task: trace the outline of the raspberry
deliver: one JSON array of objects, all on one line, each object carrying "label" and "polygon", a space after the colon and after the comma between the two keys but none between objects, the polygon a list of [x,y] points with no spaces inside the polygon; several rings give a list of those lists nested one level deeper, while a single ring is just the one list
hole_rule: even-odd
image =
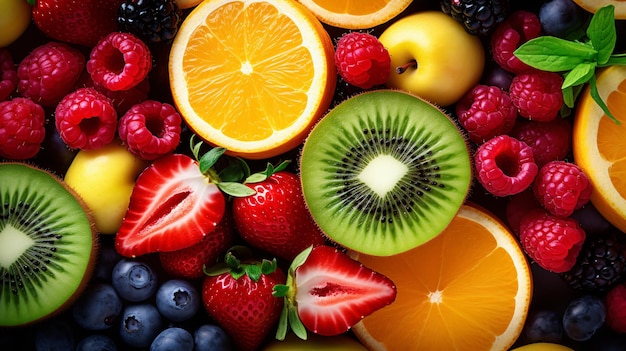
[{"label": "raspberry", "polygon": [[15,90],[18,84],[18,80],[17,71],[13,59],[12,55],[8,49],[0,49],[0,101],[7,100]]},{"label": "raspberry", "polygon": [[65,96],[57,106],[55,112],[55,125],[62,139],[70,148],[87,149],[97,149],[111,142],[115,136],[117,124],[117,114],[110,100],[104,95],[93,88],[80,88]]},{"label": "raspberry", "polygon": [[519,74],[513,77],[509,90],[510,96],[520,115],[529,119],[546,122],[556,118],[563,104],[563,94],[561,88],[563,82],[563,78],[559,73],[540,71],[533,71]]},{"label": "raspberry", "polygon": [[575,210],[580,208],[588,202],[592,191],[592,186],[588,178],[582,170],[575,164],[563,161],[550,161],[541,168],[533,186],[533,190],[537,199],[545,209],[555,216],[564,217],[570,216]]},{"label": "raspberry", "polygon": [[113,32],[108,35],[99,41],[97,45],[93,47],[87,65],[87,70],[95,83],[113,91],[128,90],[134,87],[146,78],[152,67],[152,57],[149,48],[145,43],[135,36],[129,33]]},{"label": "raspberry", "polygon": [[28,159],[34,157],[39,151],[45,136],[45,113],[42,107],[38,104],[27,98],[16,97],[10,100],[0,102],[0,156],[10,159]]},{"label": "raspberry", "polygon": [[177,146],[180,140],[182,118],[172,105],[151,100],[146,100],[130,108],[119,121],[118,131],[120,139],[125,142],[128,149],[134,154],[146,160],[153,160],[166,154],[174,150]]},{"label": "raspberry", "polygon": [[363,89],[368,89],[376,85],[384,84],[389,77],[391,60],[388,52],[376,37],[366,33],[352,32],[342,36],[337,43],[334,59],[339,75],[347,82]]},{"label": "raspberry", "polygon": [[492,34],[490,43],[493,57],[496,63],[506,70],[515,74],[534,69],[524,63],[513,54],[516,49],[522,44],[531,39],[538,37],[541,32],[541,26],[540,21],[537,15],[529,11],[518,10],[513,13],[503,22],[498,25]]},{"label": "raspberry", "polygon": [[80,51],[63,43],[53,42],[49,42],[36,48],[20,62],[17,72],[19,80],[17,90],[22,97],[28,98],[45,107],[55,106],[61,99],[73,89],[85,67],[85,57]]},{"label": "raspberry", "polygon": [[519,193],[530,187],[535,177],[538,172],[538,168],[534,161],[532,150],[529,146],[522,142],[507,135],[501,135],[493,138],[480,145],[476,151],[474,158],[474,162],[478,180],[488,192],[496,196],[506,196]]},{"label": "raspberry", "polygon": [[510,197],[506,204],[505,215],[508,225],[514,234],[519,235],[520,224],[523,217],[532,210],[541,209],[541,206],[535,197],[531,188],[530,187],[523,191]]},{"label": "raspberry", "polygon": [[524,142],[532,148],[535,161],[540,168],[549,161],[560,160],[565,158],[571,150],[572,126],[568,120],[561,118],[556,118],[548,122],[533,121],[525,119],[519,119],[516,123],[513,129],[509,134],[513,137]]},{"label": "raspberry", "polygon": [[626,284],[620,284],[608,291],[605,297],[606,315],[606,325],[612,330],[619,333],[626,333]]},{"label": "raspberry", "polygon": [[549,271],[557,273],[565,272],[572,268],[576,262],[577,257],[585,240],[586,234],[577,221],[571,218],[562,218],[554,216],[544,210],[535,210],[530,212],[522,218],[520,226],[520,241],[524,250],[532,260],[533,260],[541,267]]},{"label": "raspberry", "polygon": [[517,110],[510,100],[508,93],[497,87],[484,85],[478,85],[465,95],[456,105],[456,111],[459,121],[462,126],[468,133],[470,140],[476,143],[481,143],[498,135],[510,133],[515,123],[517,116]]},{"label": "raspberry", "polygon": [[145,79],[133,88],[123,91],[112,91],[104,87],[93,82],[90,75],[85,72],[81,77],[77,86],[80,87],[92,87],[109,98],[116,110],[118,116],[122,116],[129,109],[134,105],[148,99],[148,97],[150,90],[150,79]]}]

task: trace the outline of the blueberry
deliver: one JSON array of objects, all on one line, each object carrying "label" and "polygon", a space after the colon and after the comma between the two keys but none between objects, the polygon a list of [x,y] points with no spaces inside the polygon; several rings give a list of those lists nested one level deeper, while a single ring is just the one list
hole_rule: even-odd
[{"label": "blueberry", "polygon": [[537,310],[530,313],[529,314],[524,327],[524,333],[528,342],[540,342],[561,343],[563,336],[562,318],[559,313],[553,310]]},{"label": "blueberry", "polygon": [[153,295],[158,287],[156,274],[152,268],[144,261],[126,258],[122,258],[113,268],[112,277],[112,284],[120,296],[124,299],[133,302],[138,302],[145,301]]},{"label": "blueberry", "polygon": [[212,324],[204,324],[197,328],[194,333],[194,340],[195,346],[194,351],[230,351],[231,347],[230,340],[228,336],[220,326]]},{"label": "blueberry", "polygon": [[166,329],[159,333],[150,346],[150,351],[193,351],[194,347],[194,341],[192,335],[185,329],[177,327],[172,327]]},{"label": "blueberry", "polygon": [[590,17],[589,13],[584,10],[572,0],[551,0],[544,3],[540,9],[538,15],[543,31],[548,35],[572,40],[579,39],[585,34],[585,28]]},{"label": "blueberry", "polygon": [[85,337],[79,342],[77,346],[76,351],[117,351],[118,349],[116,344],[114,340],[110,337],[106,335],[98,334],[93,334]]},{"label": "blueberry", "polygon": [[156,295],[156,306],[160,313],[166,318],[174,322],[180,322],[185,321],[193,317],[198,311],[201,305],[201,297],[198,291],[192,284],[187,281],[178,279],[165,281],[158,289]]},{"label": "blueberry", "polygon": [[74,331],[69,323],[61,319],[51,319],[37,326],[34,334],[35,350],[38,351],[61,351],[74,350],[76,344]]},{"label": "blueberry", "polygon": [[75,321],[78,325],[87,330],[103,330],[108,329],[113,326],[122,311],[123,305],[122,301],[118,294],[112,285],[105,283],[96,282],[88,286],[84,292],[72,307],[72,314]]},{"label": "blueberry", "polygon": [[150,304],[135,304],[126,306],[122,314],[119,331],[120,337],[123,342],[132,347],[143,348],[149,347],[156,336],[160,333],[163,328],[163,320],[156,307]]},{"label": "blueberry", "polygon": [[603,325],[605,320],[605,307],[603,301],[599,298],[593,295],[584,295],[571,301],[567,307],[563,315],[563,327],[566,334],[572,339],[576,341],[584,341],[588,340],[593,336],[597,329]]}]

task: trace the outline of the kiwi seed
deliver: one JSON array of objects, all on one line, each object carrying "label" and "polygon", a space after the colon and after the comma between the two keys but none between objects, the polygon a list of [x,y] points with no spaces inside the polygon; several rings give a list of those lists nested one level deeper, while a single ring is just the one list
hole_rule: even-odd
[{"label": "kiwi seed", "polygon": [[472,177],[470,157],[466,139],[456,124],[443,112],[433,105],[411,94],[392,90],[378,90],[364,93],[348,99],[331,110],[311,131],[304,144],[300,160],[300,169],[304,198],[315,221],[330,239],[354,251],[380,256],[397,254],[415,247],[435,237],[449,224],[467,197]]},{"label": "kiwi seed", "polygon": [[0,163],[0,326],[18,326],[30,324],[54,315],[69,307],[87,285],[94,267],[97,248],[97,236],[91,215],[87,211],[82,202],[60,179],[48,172],[29,165],[18,163]]}]

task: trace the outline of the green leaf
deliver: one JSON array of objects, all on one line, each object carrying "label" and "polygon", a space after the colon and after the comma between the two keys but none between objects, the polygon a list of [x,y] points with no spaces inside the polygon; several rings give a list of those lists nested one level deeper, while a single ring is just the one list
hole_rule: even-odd
[{"label": "green leaf", "polygon": [[300,339],[305,340],[307,339],[307,332],[306,328],[303,324],[300,319],[297,311],[297,307],[289,304],[288,312],[289,316],[288,321],[289,319],[289,324],[292,330]]},{"label": "green leaf", "polygon": [[286,337],[286,336],[288,329],[288,305],[284,304],[279,320],[275,337],[278,340],[283,341]]},{"label": "green leaf", "polygon": [[277,267],[277,261],[276,259],[270,260],[264,259],[261,264],[261,272],[266,275],[272,274],[272,273],[276,271]]},{"label": "green leaf", "polygon": [[203,265],[203,271],[205,275],[210,276],[216,276],[220,275],[224,273],[228,273],[231,269],[223,262],[221,262],[216,264],[209,267],[207,265]]},{"label": "green leaf", "polygon": [[587,44],[578,42],[574,42],[559,38],[550,36],[540,36],[524,43],[513,52],[515,56],[528,65],[541,70],[555,72],[568,71],[585,62],[595,61],[597,52],[594,48]]},{"label": "green leaf", "polygon": [[263,274],[262,270],[260,266],[255,264],[247,264],[249,265],[245,265],[245,271],[247,276],[254,282],[258,282],[261,277]]},{"label": "green leaf", "polygon": [[587,35],[590,40],[592,45],[598,52],[596,60],[598,64],[603,64],[608,61],[614,49],[617,38],[614,19],[614,5],[608,5],[597,10],[593,16],[587,29]]},{"label": "green leaf", "polygon": [[593,99],[608,117],[612,119],[617,125],[621,124],[619,120],[616,119],[600,96],[597,88],[595,74],[589,82],[590,90],[590,94]]},{"label": "green leaf", "polygon": [[284,284],[278,284],[274,285],[272,294],[276,297],[285,297],[287,294],[289,290],[289,286],[288,286]]},{"label": "green leaf", "polygon": [[236,157],[228,157],[228,165],[224,168],[218,173],[220,180],[226,182],[240,182],[249,176],[249,167],[243,159]]},{"label": "green leaf", "polygon": [[588,82],[595,73],[596,64],[593,62],[586,62],[580,64],[575,67],[570,71],[565,74],[565,78],[562,85],[562,89],[563,89],[579,85]]},{"label": "green leaf", "polygon": [[215,147],[210,150],[201,157],[199,161],[200,171],[204,174],[211,168],[215,165],[221,156],[225,153],[226,149],[222,147]]},{"label": "green leaf", "polygon": [[565,106],[569,107],[573,107],[575,103],[573,91],[573,86],[568,86],[570,87],[562,88],[562,89],[564,104]]},{"label": "green leaf", "polygon": [[225,193],[231,196],[236,197],[242,197],[251,196],[257,193],[256,191],[243,184],[235,182],[220,182],[216,184],[220,190]]},{"label": "green leaf", "polygon": [[244,183],[252,184],[261,182],[267,179],[268,178],[266,174],[264,172],[262,173],[255,173],[251,175],[247,178],[245,179]]}]

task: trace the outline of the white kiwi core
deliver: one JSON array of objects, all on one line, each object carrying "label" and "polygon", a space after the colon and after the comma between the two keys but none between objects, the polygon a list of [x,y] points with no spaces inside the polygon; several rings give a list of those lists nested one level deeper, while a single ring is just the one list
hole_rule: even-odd
[{"label": "white kiwi core", "polygon": [[0,232],[0,267],[8,268],[29,248],[35,244],[35,241],[26,234],[12,226],[11,224],[7,224]]},{"label": "white kiwi core", "polygon": [[391,191],[409,170],[407,166],[392,156],[383,154],[372,159],[360,173],[357,178],[369,187],[375,193],[382,198],[390,191]]}]

